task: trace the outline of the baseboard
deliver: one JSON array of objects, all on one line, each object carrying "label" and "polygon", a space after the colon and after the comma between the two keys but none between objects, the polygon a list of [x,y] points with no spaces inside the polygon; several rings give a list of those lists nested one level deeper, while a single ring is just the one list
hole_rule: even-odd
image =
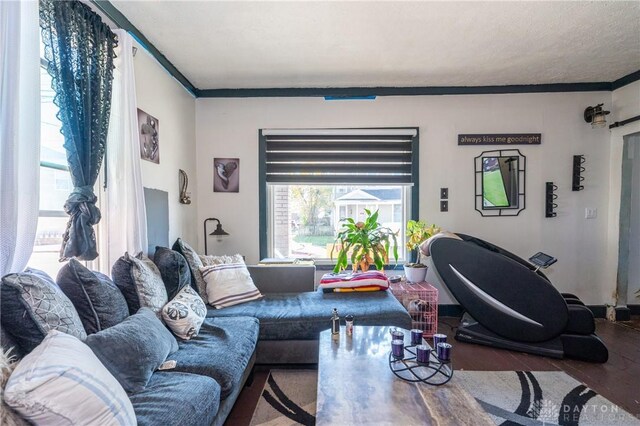
[{"label": "baseboard", "polygon": [[616,307],[615,309],[616,321],[629,321],[631,318],[631,312],[629,308],[630,307]]},{"label": "baseboard", "polygon": [[606,306],[604,305],[587,305],[587,309],[588,307],[592,312],[595,318],[606,318]]},{"label": "baseboard", "polygon": [[[460,305],[454,304],[439,304],[438,309],[438,317],[461,317],[465,311]],[[588,305],[587,307],[591,310],[595,318],[606,318],[606,305]],[[640,305],[629,305],[630,315],[640,315]]]},{"label": "baseboard", "polygon": [[632,315],[640,315],[640,305],[638,304],[630,304],[626,306],[629,308],[631,316]]}]

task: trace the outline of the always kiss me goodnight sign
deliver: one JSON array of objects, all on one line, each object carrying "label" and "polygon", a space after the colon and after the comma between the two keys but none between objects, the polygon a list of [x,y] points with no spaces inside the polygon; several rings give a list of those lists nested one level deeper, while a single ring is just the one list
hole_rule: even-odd
[{"label": "always kiss me goodnight sign", "polygon": [[458,145],[537,145],[541,144],[541,134],[537,133],[526,133],[522,134],[458,134]]}]

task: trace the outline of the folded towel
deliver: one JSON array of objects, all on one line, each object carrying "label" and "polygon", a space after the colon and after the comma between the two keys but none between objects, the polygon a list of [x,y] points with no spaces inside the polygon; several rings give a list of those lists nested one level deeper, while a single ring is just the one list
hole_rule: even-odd
[{"label": "folded towel", "polygon": [[325,289],[346,288],[352,288],[372,286],[376,286],[383,290],[388,289],[389,283],[387,276],[383,273],[379,271],[366,271],[368,272],[354,273],[329,273],[324,275],[320,281],[319,288]]},{"label": "folded towel", "polygon": [[377,286],[363,286],[365,287],[343,288],[335,288],[331,290],[334,292],[340,293],[343,292],[369,292],[386,290],[388,288]]}]

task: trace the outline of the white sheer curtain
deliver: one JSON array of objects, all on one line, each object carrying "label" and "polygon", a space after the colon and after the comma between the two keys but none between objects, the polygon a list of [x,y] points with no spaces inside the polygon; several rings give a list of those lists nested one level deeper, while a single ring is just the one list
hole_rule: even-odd
[{"label": "white sheer curtain", "polygon": [[39,204],[40,101],[39,26],[38,1],[0,1],[0,276],[13,272],[19,272],[24,269],[32,253],[37,225]]},{"label": "white sheer curtain", "polygon": [[133,38],[125,30],[114,30],[118,37],[112,93],[111,111],[104,168],[107,167],[107,187],[102,196],[101,208],[103,216],[99,232],[99,269],[106,273],[110,273],[110,269],[117,259],[127,251],[134,253],[147,250],[147,227],[144,196],[141,172],[139,145],[133,53]]}]

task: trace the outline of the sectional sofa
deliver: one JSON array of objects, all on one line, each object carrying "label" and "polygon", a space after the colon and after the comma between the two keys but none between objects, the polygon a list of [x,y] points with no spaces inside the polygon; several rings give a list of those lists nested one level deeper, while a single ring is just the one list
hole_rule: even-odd
[{"label": "sectional sofa", "polygon": [[315,266],[248,266],[249,271],[254,282],[264,296],[262,299],[222,309],[209,308],[207,316],[215,318],[241,316],[256,317],[260,322],[260,328],[256,362],[259,364],[318,363],[318,340],[320,332],[329,328],[333,308],[337,309],[341,318],[348,314],[354,315],[356,325],[387,325],[401,327],[407,329],[411,329],[411,318],[405,309],[389,291],[341,293],[326,293],[314,289]]},{"label": "sectional sofa", "polygon": [[[251,276],[264,297],[258,300],[222,309],[208,307],[207,316],[197,336],[189,340],[177,339],[178,350],[168,356],[167,360],[176,360],[175,367],[166,371],[155,371],[144,389],[128,394],[139,425],[175,424],[186,425],[222,425],[237,399],[255,364],[317,363],[318,357],[318,340],[320,331],[329,328],[332,309],[336,307],[341,315],[352,314],[359,325],[388,325],[410,328],[411,318],[401,304],[387,291],[368,293],[325,293],[314,289],[315,266],[248,266]],[[19,327],[7,328],[4,315],[0,327],[2,348],[15,347],[20,350],[14,339],[22,333]]]}]

